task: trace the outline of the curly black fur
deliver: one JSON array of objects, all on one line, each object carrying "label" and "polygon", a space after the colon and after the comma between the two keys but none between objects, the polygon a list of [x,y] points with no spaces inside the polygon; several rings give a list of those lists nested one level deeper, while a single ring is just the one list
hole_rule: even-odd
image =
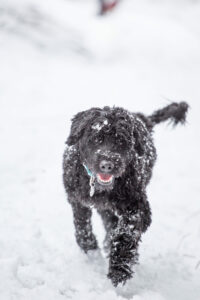
[{"label": "curly black fur", "polygon": [[146,231],[151,222],[151,212],[146,193],[146,187],[152,175],[152,169],[156,159],[156,150],[153,143],[152,133],[154,125],[170,118],[175,123],[184,123],[188,106],[185,102],[179,104],[173,103],[148,117],[140,113],[132,113],[122,108],[115,107],[93,108],[79,113],[73,118],[70,135],[67,140],[67,147],[64,153],[63,166],[64,171],[63,178],[69,201],[72,205],[77,243],[85,252],[96,249],[98,245],[92,230],[91,219],[91,208],[95,207],[101,216],[106,230],[105,247],[109,253],[109,269],[108,276],[116,287],[120,282],[125,283],[133,274],[132,267],[138,260],[138,246],[142,233]]}]

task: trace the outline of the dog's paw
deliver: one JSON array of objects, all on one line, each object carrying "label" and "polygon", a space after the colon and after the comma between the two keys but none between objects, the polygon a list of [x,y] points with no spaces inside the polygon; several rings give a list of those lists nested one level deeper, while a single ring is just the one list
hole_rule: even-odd
[{"label": "dog's paw", "polygon": [[109,269],[109,271],[108,276],[109,280],[110,278],[114,287],[117,287],[118,284],[121,283],[124,285],[128,279],[130,279],[132,277],[132,273],[133,273],[129,267],[127,266],[116,266]]},{"label": "dog's paw", "polygon": [[77,242],[81,249],[86,253],[91,250],[92,250],[98,249],[98,244],[96,238],[92,233],[90,236],[84,237],[76,237]]}]

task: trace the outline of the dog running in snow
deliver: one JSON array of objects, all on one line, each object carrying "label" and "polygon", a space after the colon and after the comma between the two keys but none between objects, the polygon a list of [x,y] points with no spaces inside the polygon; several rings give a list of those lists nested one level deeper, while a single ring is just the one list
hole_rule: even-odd
[{"label": "dog running in snow", "polygon": [[108,277],[116,287],[119,283],[123,284],[133,276],[133,266],[138,262],[138,246],[142,235],[147,229],[151,223],[151,210],[147,199],[146,188],[152,175],[152,169],[156,160],[156,151],[152,136],[154,126],[169,119],[174,125],[185,123],[188,104],[184,102],[179,103],[172,103],[148,116],[141,113],[133,113],[119,107],[92,108],[88,110],[80,112],[74,116],[63,159],[63,179],[69,202],[72,207],[74,220],[76,240],[81,249],[86,251],[98,249],[98,244],[92,229],[91,219],[92,213],[92,207],[96,208],[102,218],[106,233],[104,248],[108,253],[109,263]]}]

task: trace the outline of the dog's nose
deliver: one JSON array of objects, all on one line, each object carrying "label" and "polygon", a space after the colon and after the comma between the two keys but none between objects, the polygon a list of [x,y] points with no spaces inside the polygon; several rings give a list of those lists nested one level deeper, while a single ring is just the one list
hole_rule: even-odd
[{"label": "dog's nose", "polygon": [[114,166],[114,164],[110,161],[102,160],[100,163],[99,168],[100,166],[100,170],[104,173],[109,173],[113,170]]}]

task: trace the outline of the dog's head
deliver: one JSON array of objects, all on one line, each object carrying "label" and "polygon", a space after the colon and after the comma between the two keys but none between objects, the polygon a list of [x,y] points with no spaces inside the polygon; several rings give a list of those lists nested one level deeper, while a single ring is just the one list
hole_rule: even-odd
[{"label": "dog's head", "polygon": [[133,114],[127,113],[129,112],[121,108],[116,108],[104,107],[103,109],[95,108],[79,113],[73,118],[72,122],[71,131],[67,141],[67,145],[77,145],[80,153],[80,158],[87,171],[95,178],[95,186],[100,190],[109,190],[113,188],[115,178],[120,177],[125,171],[127,166],[133,158],[135,153],[141,156],[144,150],[140,135],[140,130],[136,127],[140,126],[135,124]]}]

